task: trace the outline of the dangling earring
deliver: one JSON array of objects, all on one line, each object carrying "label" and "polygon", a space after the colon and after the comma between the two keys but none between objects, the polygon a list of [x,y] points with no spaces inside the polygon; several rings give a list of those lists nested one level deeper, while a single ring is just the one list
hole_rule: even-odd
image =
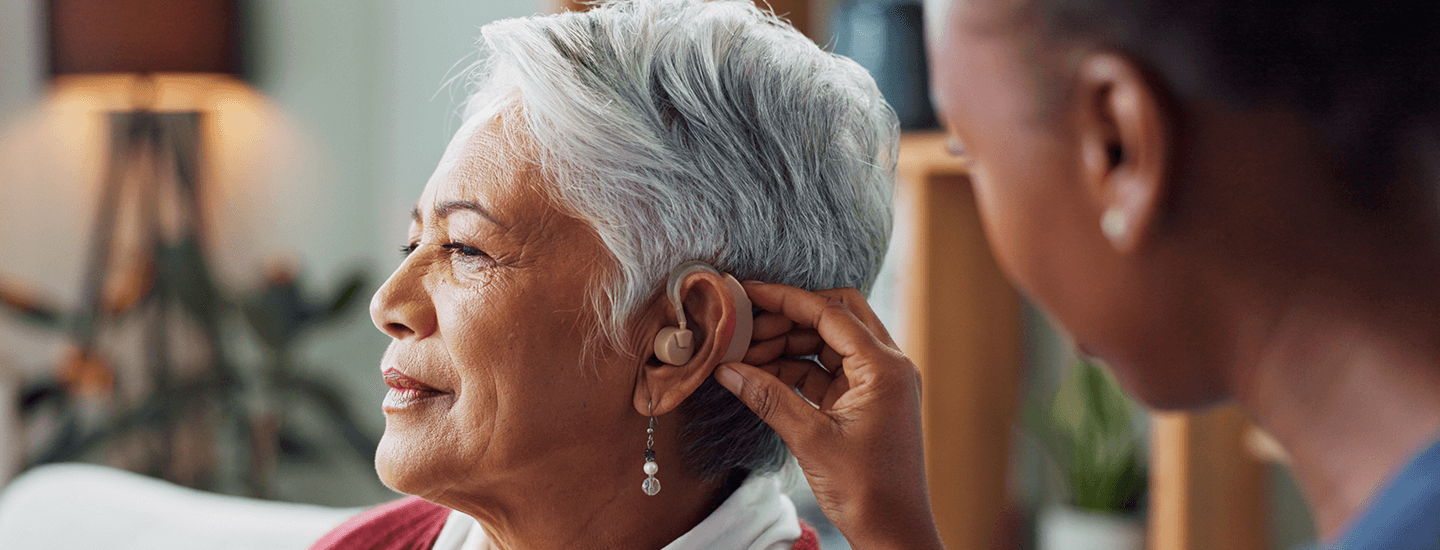
[{"label": "dangling earring", "polygon": [[[645,461],[643,470],[647,477],[642,484],[642,489],[645,494],[649,496],[655,496],[661,489],[661,485],[659,480],[654,476],[658,471],[658,465],[655,461],[653,447],[656,421],[655,417],[651,414],[647,431],[647,448],[645,451]],[[654,413],[652,408],[653,402],[647,405],[647,413]]]},{"label": "dangling earring", "polygon": [[1102,232],[1113,242],[1120,240],[1124,235],[1128,228],[1128,218],[1124,211],[1119,208],[1111,208],[1105,212],[1102,218],[1101,223]]}]

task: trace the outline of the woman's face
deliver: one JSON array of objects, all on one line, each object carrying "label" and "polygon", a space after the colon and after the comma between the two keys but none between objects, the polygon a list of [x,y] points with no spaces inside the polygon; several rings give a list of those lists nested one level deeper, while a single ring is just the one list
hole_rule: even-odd
[{"label": "woman's face", "polygon": [[937,90],[945,123],[971,161],[970,178],[987,237],[999,262],[1010,278],[1067,330],[1084,353],[1106,359],[1123,384],[1142,399],[1157,407],[1181,407],[1211,401],[1216,390],[1209,370],[1169,359],[1186,347],[1177,345],[1183,315],[1169,315],[1176,302],[1172,293],[1181,287],[1171,278],[1154,276],[1154,268],[1121,256],[1100,230],[1104,206],[1089,183],[1094,181],[1082,147],[1082,136],[1095,116],[1085,116],[1093,106],[1048,89],[1074,78],[1061,52],[1046,47],[1032,34],[1039,25],[1021,19],[1017,0],[954,0],[933,58]]},{"label": "woman's face", "polygon": [[375,461],[381,478],[391,488],[444,504],[498,493],[613,467],[599,457],[620,456],[621,419],[634,421],[628,432],[643,434],[643,418],[632,413],[633,371],[622,372],[624,361],[604,360],[581,366],[582,347],[595,319],[585,293],[593,273],[610,262],[591,227],[564,213],[543,196],[540,181],[527,163],[515,160],[503,135],[506,117],[481,113],[457,133],[420,197],[406,243],[409,254],[372,300],[371,313],[375,325],[393,338],[380,366],[391,389],[385,400],[386,428]]},{"label": "woman's face", "polygon": [[[937,90],[946,125],[971,162],[970,177],[987,236],[999,263],[1015,282],[1070,329],[1096,326],[1086,316],[1104,306],[1087,300],[1098,296],[1090,284],[1104,243],[1098,237],[1098,208],[1075,182],[1078,178],[1072,152],[1076,146],[1061,117],[1047,117],[1040,102],[1046,93],[1038,85],[1042,71],[1035,52],[1015,30],[1012,0],[955,0],[934,57]],[[1084,344],[1087,330],[1074,335]]]}]

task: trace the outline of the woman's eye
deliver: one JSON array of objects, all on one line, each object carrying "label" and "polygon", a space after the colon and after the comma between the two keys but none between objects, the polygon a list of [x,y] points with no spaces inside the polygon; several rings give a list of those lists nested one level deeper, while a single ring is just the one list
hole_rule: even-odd
[{"label": "woman's eye", "polygon": [[469,256],[473,257],[480,256],[488,256],[486,253],[476,248],[457,242],[442,245],[443,248],[464,256]]},{"label": "woman's eye", "polygon": [[492,257],[480,249],[458,242],[453,242],[441,246],[451,253],[452,264],[461,265],[476,271],[481,271],[494,267],[497,263]]},{"label": "woman's eye", "polygon": [[401,246],[399,248],[400,253],[403,258],[407,257],[413,253],[417,249],[419,245],[418,243],[409,243]]}]

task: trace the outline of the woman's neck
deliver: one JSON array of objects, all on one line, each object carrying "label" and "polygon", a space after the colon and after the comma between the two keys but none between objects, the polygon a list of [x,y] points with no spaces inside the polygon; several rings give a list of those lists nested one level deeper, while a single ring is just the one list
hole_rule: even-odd
[{"label": "woman's neck", "polygon": [[1295,477],[1311,503],[1322,540],[1331,540],[1340,535],[1406,461],[1440,432],[1440,299],[1429,289],[1416,292],[1392,292],[1372,286],[1369,297],[1345,302],[1345,294],[1356,294],[1356,288],[1295,292],[1267,334],[1255,341],[1232,379],[1235,395],[1259,425],[1271,432],[1288,452]]},{"label": "woman's neck", "polygon": [[577,475],[573,472],[552,472],[552,476],[522,475],[517,477],[536,480],[519,491],[490,491],[484,499],[450,494],[434,499],[438,503],[467,514],[479,521],[494,547],[511,550],[614,548],[660,549],[698,525],[739,486],[726,479],[707,481],[685,472],[677,459],[656,476],[663,480],[662,492],[649,497],[641,491],[641,462],[634,459],[633,467],[614,471],[634,470],[634,476]]}]

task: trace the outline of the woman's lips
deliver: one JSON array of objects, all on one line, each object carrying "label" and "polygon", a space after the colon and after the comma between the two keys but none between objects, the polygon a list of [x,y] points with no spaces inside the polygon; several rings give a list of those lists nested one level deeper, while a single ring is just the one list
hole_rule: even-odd
[{"label": "woman's lips", "polygon": [[381,374],[385,382],[391,389],[387,394],[382,404],[382,409],[386,412],[393,412],[405,409],[419,404],[429,399],[447,394],[423,383],[393,368],[388,368]]}]

